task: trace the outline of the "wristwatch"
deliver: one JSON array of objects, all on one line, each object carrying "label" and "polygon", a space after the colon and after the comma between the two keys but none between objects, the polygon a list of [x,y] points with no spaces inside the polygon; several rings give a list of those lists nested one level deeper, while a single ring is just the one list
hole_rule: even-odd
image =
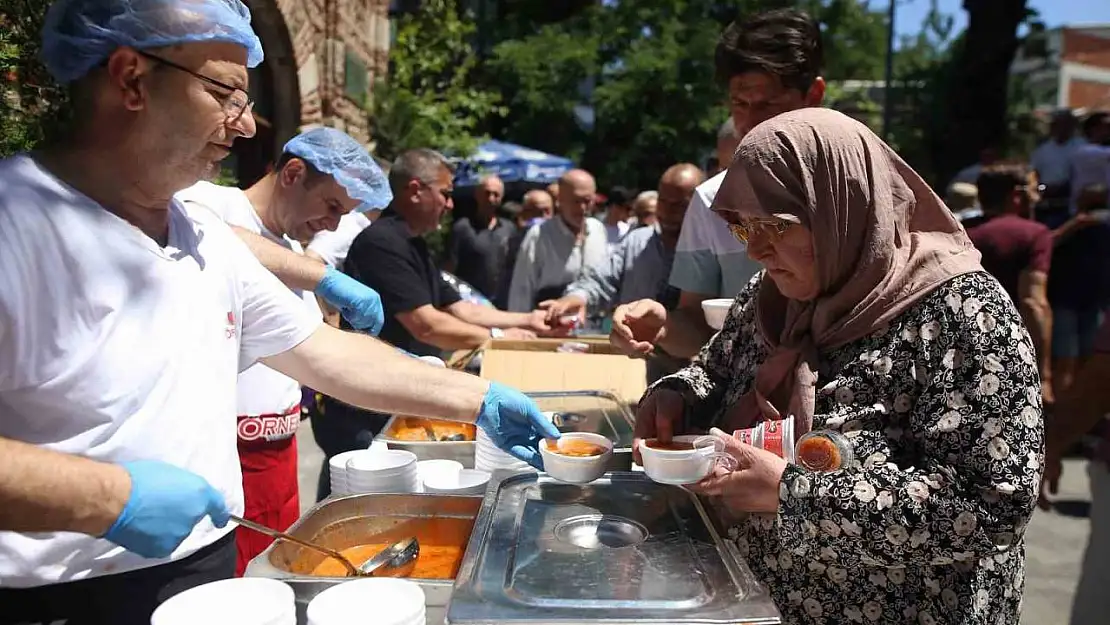
[{"label": "wristwatch", "polygon": [[490,328],[490,336],[495,339],[500,339],[504,337],[504,331],[500,328]]}]

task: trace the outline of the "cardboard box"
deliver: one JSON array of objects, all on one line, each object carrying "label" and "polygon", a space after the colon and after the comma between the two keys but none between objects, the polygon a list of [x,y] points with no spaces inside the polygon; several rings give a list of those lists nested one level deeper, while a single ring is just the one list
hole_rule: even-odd
[{"label": "cardboard box", "polygon": [[[611,392],[633,406],[638,402],[646,388],[646,360],[629,358],[612,347],[605,337],[572,337],[566,338],[523,340],[494,339],[484,345],[480,376],[526,391],[601,390]],[[560,346],[567,342],[586,344],[586,353],[567,353],[557,351]],[[468,354],[462,352],[451,359],[453,365],[465,364]]]}]

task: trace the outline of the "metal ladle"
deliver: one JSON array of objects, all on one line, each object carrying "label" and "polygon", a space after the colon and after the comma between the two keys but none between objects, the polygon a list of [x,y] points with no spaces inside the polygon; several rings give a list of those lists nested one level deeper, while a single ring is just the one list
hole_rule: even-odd
[{"label": "metal ladle", "polygon": [[339,561],[345,568],[348,577],[372,576],[374,572],[380,570],[401,569],[414,562],[419,554],[419,543],[415,537],[406,538],[376,554],[358,566],[337,551],[242,518],[235,515],[229,515],[230,519],[243,526],[277,539],[283,539],[324,554]]},{"label": "metal ladle", "polygon": [[347,576],[352,577],[361,576],[360,569],[338,551],[295,537],[291,535],[242,518],[235,515],[229,515],[230,519],[240,525],[276,539],[286,540],[321,553],[339,561],[346,570]]}]

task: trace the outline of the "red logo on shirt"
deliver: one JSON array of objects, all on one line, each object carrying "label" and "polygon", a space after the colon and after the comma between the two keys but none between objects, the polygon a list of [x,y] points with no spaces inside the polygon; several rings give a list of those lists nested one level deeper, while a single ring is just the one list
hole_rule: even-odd
[{"label": "red logo on shirt", "polygon": [[227,327],[225,333],[226,338],[231,339],[235,338],[237,333],[235,317],[233,311],[228,311],[227,316]]}]

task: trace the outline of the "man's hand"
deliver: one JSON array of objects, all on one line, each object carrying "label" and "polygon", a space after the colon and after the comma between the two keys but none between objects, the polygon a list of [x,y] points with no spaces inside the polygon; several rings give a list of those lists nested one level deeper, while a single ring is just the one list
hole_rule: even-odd
[{"label": "man's hand", "polygon": [[550,419],[541,412],[533,400],[520,392],[496,382],[491,382],[478,413],[476,423],[493,441],[501,449],[541,470],[543,469],[543,462],[538,450],[538,445],[541,438],[558,439],[561,435]]},{"label": "man's hand", "polygon": [[579,296],[571,294],[555,300],[547,300],[539,303],[539,308],[545,312],[547,323],[553,327],[561,327],[568,326],[572,328],[577,324],[581,324],[585,322],[587,310],[587,302]]},{"label": "man's hand", "polygon": [[357,330],[366,331],[375,336],[380,332],[384,321],[384,313],[380,297],[377,292],[358,281],[329,266],[316,288],[315,292],[338,309],[344,318]]},{"label": "man's hand", "polygon": [[118,517],[103,537],[146,558],[161,558],[169,556],[192,531],[197,523],[208,515],[218,528],[227,524],[229,513],[223,496],[202,478],[188,471],[160,461],[137,461],[122,464],[131,479],[130,496]]},{"label": "man's hand", "polygon": [[655,347],[665,336],[665,326],[667,319],[667,311],[661,303],[650,299],[643,299],[627,304],[618,306],[614,313],[610,342],[622,352],[630,356],[646,357],[654,351]]}]

